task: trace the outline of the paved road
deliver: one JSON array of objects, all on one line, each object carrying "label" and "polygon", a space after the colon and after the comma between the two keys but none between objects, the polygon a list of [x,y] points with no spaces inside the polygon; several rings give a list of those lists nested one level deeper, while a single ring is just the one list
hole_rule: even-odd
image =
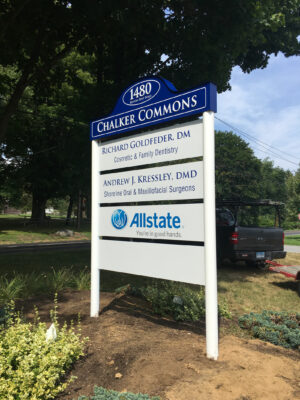
[{"label": "paved road", "polygon": [[298,230],[289,230],[291,231],[287,231],[283,232],[285,233],[285,236],[299,235],[300,233],[300,231]]},{"label": "paved road", "polygon": [[60,250],[70,250],[75,251],[73,250],[89,249],[91,245],[91,241],[85,240],[83,241],[66,241],[58,242],[38,243],[22,244],[0,245],[0,254],[7,253],[13,253],[30,252]]},{"label": "paved road", "polygon": [[284,249],[285,251],[295,253],[300,253],[300,246],[286,245],[285,244]]}]

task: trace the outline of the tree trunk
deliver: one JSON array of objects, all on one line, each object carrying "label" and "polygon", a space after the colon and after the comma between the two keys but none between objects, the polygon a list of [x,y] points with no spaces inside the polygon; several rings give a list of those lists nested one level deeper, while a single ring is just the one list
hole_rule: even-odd
[{"label": "tree trunk", "polygon": [[72,214],[73,207],[74,201],[74,199],[72,195],[70,195],[69,203],[67,213],[66,221],[66,225],[70,225]]},{"label": "tree trunk", "polygon": [[90,202],[91,200],[89,195],[87,195],[86,200],[86,215],[88,220],[91,220],[91,207]]},{"label": "tree trunk", "polygon": [[82,197],[81,190],[79,190],[78,194],[78,198],[77,215],[77,222],[76,226],[77,230],[79,230],[81,225],[82,209]]},{"label": "tree trunk", "polygon": [[31,219],[33,222],[40,223],[44,221],[45,219],[45,211],[47,199],[41,197],[39,193],[34,192],[32,196],[32,212]]}]

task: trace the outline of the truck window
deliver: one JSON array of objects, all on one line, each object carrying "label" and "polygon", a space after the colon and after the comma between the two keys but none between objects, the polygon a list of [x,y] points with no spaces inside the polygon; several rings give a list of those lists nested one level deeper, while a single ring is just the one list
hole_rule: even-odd
[{"label": "truck window", "polygon": [[217,208],[216,213],[216,224],[219,226],[233,226],[235,223],[235,219],[231,211],[227,209],[221,208]]},{"label": "truck window", "polygon": [[251,227],[273,227],[278,224],[276,220],[276,211],[274,207],[270,206],[240,206],[238,213],[238,218],[237,216],[239,226]]}]

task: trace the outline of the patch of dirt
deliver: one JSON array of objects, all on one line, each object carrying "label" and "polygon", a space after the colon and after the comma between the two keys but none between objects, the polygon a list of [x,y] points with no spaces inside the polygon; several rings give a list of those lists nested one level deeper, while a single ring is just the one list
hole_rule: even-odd
[{"label": "patch of dirt", "polygon": [[[205,353],[205,328],[203,323],[186,324],[153,315],[144,301],[130,296],[101,293],[101,315],[97,318],[89,318],[89,291],[67,291],[59,296],[58,310],[61,320],[76,320],[79,312],[81,316],[83,335],[90,338],[85,357],[76,363],[71,373],[78,377],[57,400],[65,400],[78,399],[79,395],[92,395],[94,385],[116,390],[147,393],[152,396],[159,395],[164,400],[197,400],[202,398],[206,400],[264,400],[269,399],[292,400],[300,397],[300,356],[298,352],[281,348],[258,340],[246,340],[231,336],[225,336],[220,339],[220,356],[218,361],[207,360]],[[31,319],[34,304],[38,305],[41,319],[49,322],[49,310],[54,303],[45,299],[34,299],[24,305],[24,313]]]}]

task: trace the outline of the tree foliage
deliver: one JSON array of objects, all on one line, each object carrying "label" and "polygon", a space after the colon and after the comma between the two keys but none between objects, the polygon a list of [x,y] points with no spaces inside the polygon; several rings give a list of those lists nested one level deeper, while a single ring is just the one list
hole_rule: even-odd
[{"label": "tree foliage", "polygon": [[222,132],[216,132],[215,145],[216,169],[216,193],[218,198],[225,199],[256,199],[260,197],[259,190],[258,190],[261,179],[260,161],[255,156],[252,150],[246,142],[238,136],[231,132]]},{"label": "tree foliage", "polygon": [[288,174],[286,187],[287,191],[287,198],[288,196],[287,203],[287,221],[292,223],[298,220],[298,214],[300,214],[300,167],[299,167],[295,174],[289,173]]},{"label": "tree foliage", "polygon": [[88,194],[90,182],[90,144],[86,134],[88,125],[83,122],[85,109],[86,100],[89,95],[90,88],[95,82],[87,68],[93,62],[92,58],[73,52],[63,61],[64,65],[54,71],[59,77],[56,85],[52,85],[48,92],[47,102],[42,102],[33,85],[31,91],[27,93],[26,102],[19,110],[18,117],[13,122],[11,132],[6,141],[5,150],[6,160],[1,164],[6,173],[6,177],[11,181],[18,183],[19,187],[33,195],[33,219],[42,219],[47,200],[51,198],[63,197],[77,193],[79,187]]},{"label": "tree foliage", "polygon": [[[299,54],[300,46],[297,37],[300,33],[300,0],[249,0],[245,2],[229,0],[225,3],[218,0],[140,0],[93,0],[89,1],[75,0],[0,0],[0,149],[4,155],[1,164],[5,174],[20,188],[32,194],[40,213],[47,199],[74,195],[80,191],[89,193],[89,167],[90,150],[87,138],[89,121],[109,112],[112,108],[121,90],[136,79],[149,74],[159,74],[174,82],[178,89],[184,89],[209,80],[216,83],[219,92],[228,89],[231,71],[237,64],[246,72],[266,66],[270,55],[281,51],[287,56]],[[255,179],[268,171],[267,164],[261,171],[258,162],[249,148],[233,136],[227,136],[232,148],[236,153],[236,165],[229,170],[226,161],[231,155],[224,150],[223,159],[216,155],[220,167],[217,173],[218,193],[223,196],[256,198],[260,192],[255,191]],[[217,139],[222,148],[222,135]],[[282,177],[278,170],[278,182]]]},{"label": "tree foliage", "polygon": [[[246,72],[266,66],[270,55],[281,51],[287,56],[299,54],[300,48],[297,38],[300,32],[299,0],[250,0],[243,2],[236,0],[229,0],[225,3],[218,0],[155,0],[150,2],[145,0],[118,0],[113,2],[106,0],[83,1],[79,0],[0,0],[0,64],[5,67],[10,66],[17,72],[11,81],[10,89],[4,98],[2,115],[0,121],[0,138],[4,139],[10,118],[14,114],[26,88],[34,83],[42,90],[55,79],[51,70],[73,49],[95,54],[97,61],[96,74],[98,85],[98,99],[92,112],[102,113],[108,110],[120,89],[136,78],[149,73],[159,73],[173,81],[182,89],[204,81],[214,81],[221,92],[229,87],[230,72],[235,65],[239,65]],[[163,53],[166,58],[162,61]]]},{"label": "tree foliage", "polygon": [[[298,213],[300,213],[300,169],[294,174],[279,167],[275,167],[273,161],[268,159],[260,160],[255,156],[253,151],[243,139],[231,132],[216,132],[215,146],[216,166],[216,197],[220,199],[250,200],[263,199],[268,199],[285,203],[285,208],[281,212],[286,227],[297,227]],[[274,210],[264,207],[264,217],[266,223],[274,220]]]}]

